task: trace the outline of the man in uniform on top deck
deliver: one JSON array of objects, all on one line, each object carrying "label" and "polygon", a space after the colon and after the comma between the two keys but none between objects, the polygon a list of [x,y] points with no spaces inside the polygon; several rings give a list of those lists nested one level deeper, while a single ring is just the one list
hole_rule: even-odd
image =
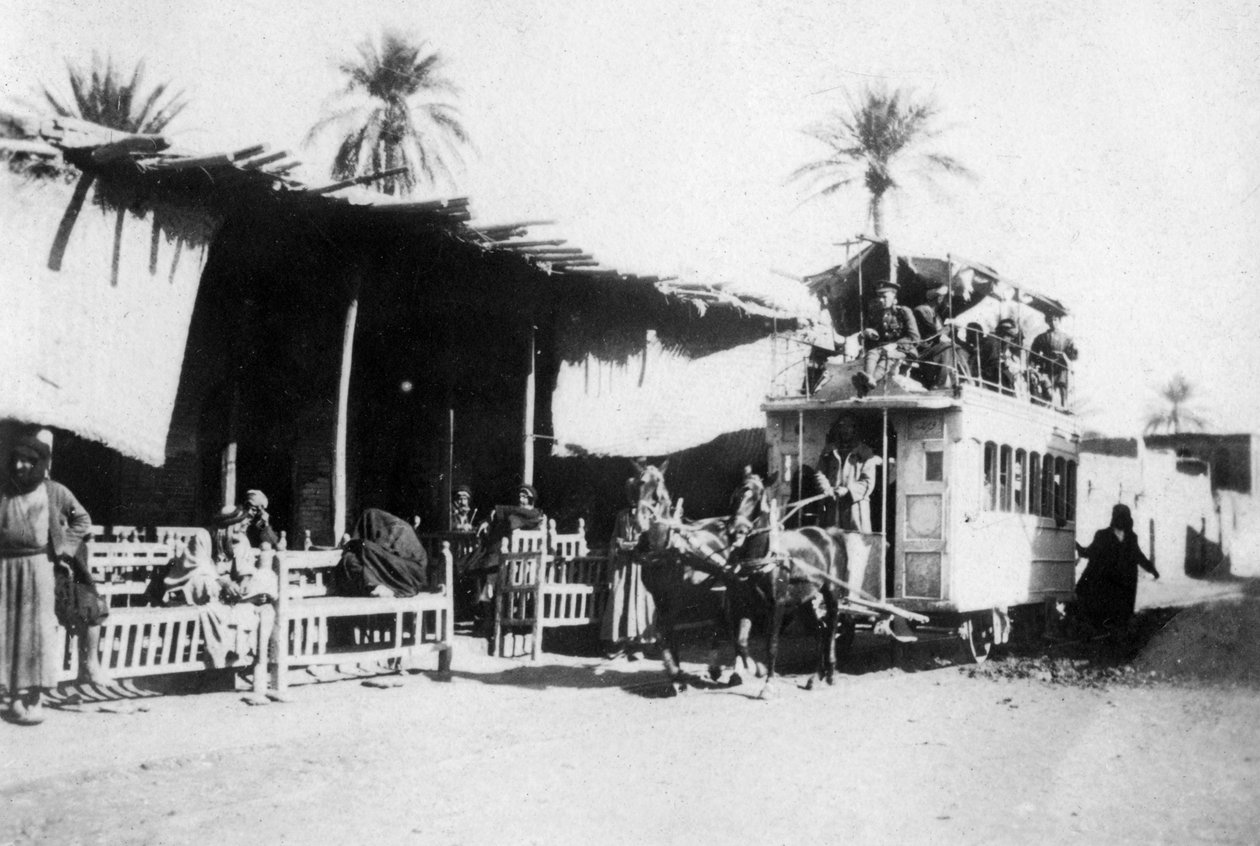
[{"label": "man in uniform on top deck", "polygon": [[867,313],[867,323],[861,335],[866,348],[862,372],[854,375],[853,382],[860,396],[865,396],[909,354],[913,354],[920,340],[920,335],[914,315],[909,308],[899,305],[897,301],[898,288],[894,282],[884,282],[876,288],[877,301]]}]

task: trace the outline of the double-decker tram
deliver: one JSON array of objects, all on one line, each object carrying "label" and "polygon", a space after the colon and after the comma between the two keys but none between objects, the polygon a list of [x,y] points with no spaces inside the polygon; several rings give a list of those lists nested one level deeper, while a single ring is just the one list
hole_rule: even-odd
[{"label": "double-decker tram", "polygon": [[[1079,431],[1071,410],[1072,340],[1057,328],[1067,311],[1061,303],[1005,280],[991,268],[972,262],[893,255],[886,242],[871,242],[847,263],[806,280],[830,313],[837,345],[795,343],[790,363],[765,404],[769,466],[780,478],[775,494],[790,525],[841,523],[864,542],[849,549],[867,550],[865,566],[849,572],[871,599],[928,617],[928,627],[956,630],[978,661],[1022,627],[1037,635],[1055,604],[1073,599],[1075,516]],[[899,324],[916,319],[917,334]]]}]

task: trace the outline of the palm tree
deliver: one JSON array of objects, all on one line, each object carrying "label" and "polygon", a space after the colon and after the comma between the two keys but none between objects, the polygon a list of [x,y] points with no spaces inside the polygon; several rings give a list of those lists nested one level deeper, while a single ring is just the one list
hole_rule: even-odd
[{"label": "palm tree", "polygon": [[831,195],[861,180],[869,196],[868,215],[876,238],[883,238],[883,199],[888,192],[902,188],[906,178],[913,175],[931,182],[936,173],[972,178],[973,174],[953,157],[923,149],[944,132],[937,125],[940,110],[931,98],[921,98],[908,89],[888,90],[882,86],[864,88],[857,98],[847,94],[848,110],[834,112],[829,119],[804,131],[828,147],[828,156],[798,168],[791,179],[809,178],[812,191],[808,198]]},{"label": "palm tree", "polygon": [[435,184],[439,176],[450,177],[449,158],[462,164],[459,147],[470,142],[456,106],[441,100],[443,96],[457,96],[460,90],[442,74],[444,59],[425,42],[414,43],[396,32],[383,32],[379,45],[367,39],[358,46],[357,57],[340,62],[338,69],[346,78],[345,88],[330,99],[330,111],[312,127],[306,138],[308,144],[331,127],[342,136],[331,170],[333,178],[342,180],[402,167],[403,172],[374,181],[371,186],[386,194],[408,194],[414,190],[421,176],[430,184]]},{"label": "palm tree", "polygon": [[1162,430],[1167,433],[1178,434],[1190,429],[1201,431],[1206,427],[1206,418],[1190,406],[1194,392],[1192,384],[1181,374],[1177,374],[1165,385],[1159,389],[1159,395],[1164,407],[1153,411],[1148,415],[1144,431],[1145,434],[1156,434]]},{"label": "palm tree", "polygon": [[[144,61],[137,62],[129,75],[115,65],[112,59],[94,54],[89,68],[67,63],[71,97],[67,98],[45,87],[41,89],[44,98],[57,115],[86,121],[111,129],[134,134],[160,134],[188,105],[181,93],[168,95],[169,83],[161,83],[146,92],[143,87]],[[70,235],[94,177],[84,172],[79,178],[70,202],[61,220],[49,258],[49,269],[59,270]],[[116,272],[125,210],[120,204],[116,228],[113,284],[117,284]]]}]

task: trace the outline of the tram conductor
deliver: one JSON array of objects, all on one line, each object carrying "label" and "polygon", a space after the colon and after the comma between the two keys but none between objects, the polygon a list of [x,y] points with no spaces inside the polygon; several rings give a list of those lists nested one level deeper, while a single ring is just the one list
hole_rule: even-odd
[{"label": "tram conductor", "polygon": [[858,438],[854,420],[843,415],[836,422],[829,434],[821,455],[816,476],[820,489],[827,498],[824,525],[847,531],[872,532],[870,502],[876,483],[876,471],[882,461],[870,447]]}]

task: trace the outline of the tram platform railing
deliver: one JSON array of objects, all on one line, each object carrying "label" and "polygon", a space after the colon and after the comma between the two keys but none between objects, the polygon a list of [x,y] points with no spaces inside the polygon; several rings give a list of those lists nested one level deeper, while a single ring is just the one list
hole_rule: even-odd
[{"label": "tram platform railing", "polygon": [[[947,333],[921,340],[917,350],[906,353],[903,358],[887,357],[881,368],[888,371],[887,379],[898,379],[903,386],[912,380],[914,390],[930,391],[925,383],[944,382],[951,391],[958,385],[973,385],[1037,405],[1069,413],[1075,404],[1074,369],[1071,362],[1056,360],[1034,353],[1018,341],[987,333],[976,332],[974,328],[961,340]],[[774,375],[771,381],[770,399],[809,398],[815,396],[826,381],[828,369],[840,365],[860,366],[867,352],[852,353],[852,343],[832,354],[791,336],[781,335],[776,338]],[[955,365],[948,366],[926,358],[923,353],[935,344],[944,344],[953,348]],[[943,379],[935,378],[943,371],[947,376]]]}]

